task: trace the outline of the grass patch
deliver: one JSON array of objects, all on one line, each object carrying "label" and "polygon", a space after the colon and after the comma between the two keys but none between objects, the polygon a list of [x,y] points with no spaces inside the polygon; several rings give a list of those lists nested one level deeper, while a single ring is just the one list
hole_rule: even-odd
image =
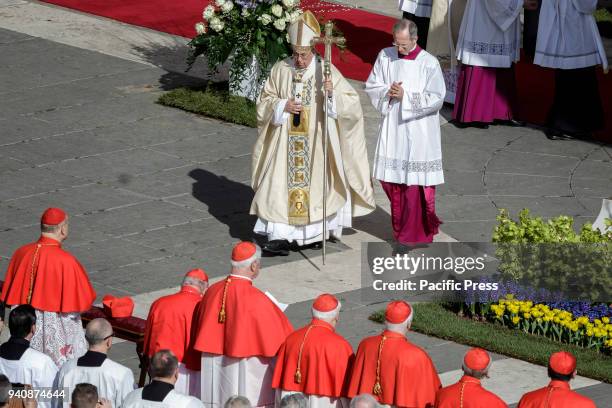
[{"label": "grass patch", "polygon": [[599,8],[601,9],[597,9],[594,13],[594,16],[597,22],[607,22],[612,23],[612,12],[611,12],[604,8]]},{"label": "grass patch", "polygon": [[[612,358],[595,351],[552,341],[544,337],[536,336],[490,323],[480,322],[461,318],[438,303],[419,303],[413,305],[416,317],[412,325],[412,330],[423,334],[454,341],[462,344],[481,347],[494,352],[536,364],[546,366],[551,353],[561,350],[565,350],[574,354],[577,359],[578,374],[612,384]],[[384,322],[384,310],[372,313],[369,319],[380,323]]]},{"label": "grass patch", "polygon": [[168,92],[159,97],[157,102],[163,105],[177,108],[194,113],[228,122],[255,128],[257,127],[256,107],[255,103],[243,97],[231,95],[228,93],[227,83],[212,83],[203,88],[196,89],[190,88],[178,88]]}]

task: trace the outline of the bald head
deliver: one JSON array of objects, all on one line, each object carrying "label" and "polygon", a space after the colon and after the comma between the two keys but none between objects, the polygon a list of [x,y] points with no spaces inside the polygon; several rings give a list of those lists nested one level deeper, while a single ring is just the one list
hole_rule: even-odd
[{"label": "bald head", "polygon": [[98,351],[106,352],[112,343],[113,330],[111,325],[105,318],[97,318],[87,323],[85,336],[91,350],[95,348]]}]

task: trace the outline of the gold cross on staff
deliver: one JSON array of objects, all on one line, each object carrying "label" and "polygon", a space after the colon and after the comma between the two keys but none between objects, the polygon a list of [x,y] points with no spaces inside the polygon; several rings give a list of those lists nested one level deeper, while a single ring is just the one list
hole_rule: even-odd
[{"label": "gold cross on staff", "polygon": [[316,37],[311,40],[311,44],[313,45],[321,43],[325,45],[324,58],[324,62],[325,74],[328,78],[331,74],[331,48],[332,44],[342,45],[346,42],[346,38],[340,36],[336,37],[333,36],[333,23],[330,19],[325,25],[325,37]]}]

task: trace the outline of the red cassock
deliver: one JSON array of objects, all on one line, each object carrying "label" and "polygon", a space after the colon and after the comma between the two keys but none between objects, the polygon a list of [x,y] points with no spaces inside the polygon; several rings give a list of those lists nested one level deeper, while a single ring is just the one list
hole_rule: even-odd
[{"label": "red cassock", "polygon": [[503,400],[493,393],[483,388],[479,379],[470,376],[464,375],[459,382],[439,390],[437,394],[435,408],[507,408],[507,404]]},{"label": "red cassock", "polygon": [[[262,292],[253,286],[252,282],[248,279],[230,275],[229,277],[210,286],[196,310],[194,318],[195,325],[194,342],[194,349],[201,352],[240,358],[258,356],[271,357],[275,356],[279,348],[293,329],[291,324],[283,312]],[[224,321],[220,322],[220,315],[223,311]]]},{"label": "red cassock", "polygon": [[[301,392],[307,395],[325,396],[337,398],[347,396],[348,376],[354,355],[351,345],[341,336],[336,333],[334,327],[327,322],[314,318],[310,324],[297,330],[288,337],[279,350],[271,387],[284,390]],[[296,372],[298,372],[299,384],[296,380]],[[298,370],[298,356],[300,365]]]},{"label": "red cassock", "polygon": [[75,257],[61,248],[60,242],[43,236],[36,242],[28,244],[18,249],[12,256],[5,278],[1,299],[8,305],[30,304],[36,309],[49,312],[67,313],[74,312],[83,312],[90,309],[96,296],[85,270]]},{"label": "red cassock", "polygon": [[519,408],[597,408],[592,400],[571,390],[568,383],[563,381],[553,380],[546,387],[524,394],[517,407]]},{"label": "red cassock", "polygon": [[159,298],[152,305],[147,320],[144,345],[144,353],[150,357],[160,350],[169,349],[173,352],[179,361],[185,364],[188,369],[198,371],[200,370],[200,354],[189,347],[191,336],[192,321],[195,308],[203,297],[196,288],[185,286],[177,293]]},{"label": "red cassock", "polygon": [[[348,393],[350,398],[363,393],[373,394],[381,403],[401,407],[416,407],[420,408],[433,406],[437,392],[441,384],[432,361],[425,351],[409,342],[404,335],[386,330],[382,334],[366,338],[360,343],[356,356]],[[381,389],[380,395],[375,395],[374,387],[377,382],[378,376]],[[384,343],[379,357],[379,349],[384,335]],[[377,366],[380,362],[380,373],[377,377]]]}]

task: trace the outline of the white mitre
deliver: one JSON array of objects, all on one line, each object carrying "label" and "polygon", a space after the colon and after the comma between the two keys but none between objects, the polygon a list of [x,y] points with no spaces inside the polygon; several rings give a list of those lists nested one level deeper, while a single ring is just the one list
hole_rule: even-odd
[{"label": "white mitre", "polygon": [[312,40],[320,36],[321,32],[320,26],[316,18],[313,13],[309,11],[305,11],[300,17],[289,26],[287,30],[289,35],[290,44],[298,51],[303,51],[310,50],[312,46]]}]

